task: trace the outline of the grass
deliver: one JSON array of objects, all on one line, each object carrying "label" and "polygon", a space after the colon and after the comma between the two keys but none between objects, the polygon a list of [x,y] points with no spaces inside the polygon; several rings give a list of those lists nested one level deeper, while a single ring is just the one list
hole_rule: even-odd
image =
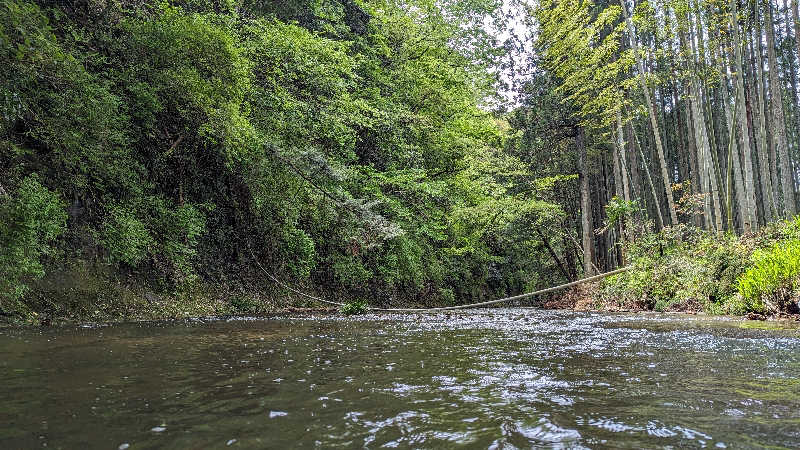
[{"label": "grass", "polygon": [[738,291],[748,309],[756,312],[763,313],[775,311],[780,312],[786,312],[793,309],[790,304],[793,298],[797,298],[797,293],[800,286],[800,239],[794,239],[787,242],[781,242],[773,245],[769,248],[756,250],[753,254],[753,264],[738,280]]}]

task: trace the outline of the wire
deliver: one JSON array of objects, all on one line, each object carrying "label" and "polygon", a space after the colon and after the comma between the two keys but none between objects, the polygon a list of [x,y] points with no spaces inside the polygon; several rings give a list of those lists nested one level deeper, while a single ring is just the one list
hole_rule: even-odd
[{"label": "wire", "polygon": [[[627,271],[630,267],[624,267],[612,271],[560,285],[527,293],[517,295],[494,300],[463,305],[443,307],[421,308],[381,308],[367,307],[367,310],[381,312],[413,312],[436,311],[454,310],[474,308],[512,301],[565,289],[581,284],[599,280],[620,273]],[[263,267],[253,255],[253,259],[261,270],[271,279],[277,284],[297,294],[322,303],[338,306],[344,306],[344,304],[327,300],[304,293],[280,281]]]}]

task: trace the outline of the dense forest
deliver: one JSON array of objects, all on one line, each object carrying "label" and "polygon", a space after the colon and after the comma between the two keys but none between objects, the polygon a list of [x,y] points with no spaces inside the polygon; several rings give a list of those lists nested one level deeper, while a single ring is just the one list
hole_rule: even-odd
[{"label": "dense forest", "polygon": [[606,140],[605,154],[598,156],[606,167],[602,172],[615,180],[613,194],[626,202],[638,200],[659,228],[686,222],[713,231],[752,232],[777,219],[793,217],[797,210],[796,188],[798,175],[794,165],[798,150],[797,39],[800,35],[796,1],[790,7],[769,1],[749,2],[652,1],[635,3],[543,2],[533,13],[541,28],[538,41],[542,63],[556,80],[556,95],[563,96],[576,111],[575,133],[594,135],[588,139]]},{"label": "dense forest", "polygon": [[[609,283],[612,296],[623,299],[628,294],[660,310],[683,300],[705,304],[706,309],[728,312],[786,310],[798,286],[797,249],[797,223],[773,223],[797,214],[797,161],[800,138],[797,79],[800,30],[797,2],[749,1],[656,1],[626,2],[543,1],[531,8],[531,18],[538,26],[536,44],[537,66],[543,69],[533,81],[540,89],[531,99],[535,109],[546,109],[542,102],[570,106],[562,121],[545,128],[554,133],[559,130],[573,139],[581,182],[583,248],[586,259],[606,268],[625,262],[627,249],[633,257],[636,270]],[[766,284],[786,291],[778,300],[761,298]],[[747,283],[763,275],[773,280],[758,279],[762,287],[750,293]],[[754,265],[764,267],[759,275],[747,271]],[[591,230],[604,228],[609,232],[592,236]]]},{"label": "dense forest", "polygon": [[[296,0],[288,3],[253,0],[91,0],[41,1],[9,0],[0,5],[1,118],[0,127],[0,314],[27,322],[49,316],[98,319],[260,312],[308,302],[283,289],[283,283],[333,299],[380,305],[454,305],[520,293],[631,264],[637,269],[615,278],[591,295],[598,301],[629,301],[660,310],[689,299],[714,312],[786,310],[761,301],[764,282],[779,285],[790,299],[800,273],[800,223],[787,221],[797,213],[800,101],[798,86],[800,29],[797,2],[739,1],[534,2],[399,0]],[[784,261],[780,280],[760,281],[753,268]]]}]

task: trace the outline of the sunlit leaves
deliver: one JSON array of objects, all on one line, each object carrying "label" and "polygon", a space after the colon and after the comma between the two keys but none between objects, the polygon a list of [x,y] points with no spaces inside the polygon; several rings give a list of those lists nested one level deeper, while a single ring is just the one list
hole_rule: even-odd
[{"label": "sunlit leaves", "polygon": [[624,24],[620,21],[621,11],[619,6],[598,7],[593,2],[579,1],[543,2],[534,12],[540,27],[537,43],[541,50],[545,64],[561,81],[557,89],[564,95],[566,100],[577,107],[580,119],[586,126],[602,128],[613,122],[617,112],[625,102],[625,88],[634,84],[623,84],[634,61],[632,55],[620,55]]}]

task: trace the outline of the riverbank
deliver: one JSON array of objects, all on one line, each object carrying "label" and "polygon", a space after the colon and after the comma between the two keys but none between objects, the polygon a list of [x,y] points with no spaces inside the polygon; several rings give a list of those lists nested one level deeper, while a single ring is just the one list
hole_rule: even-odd
[{"label": "riverbank", "polygon": [[34,282],[22,300],[15,305],[16,309],[0,314],[0,323],[16,325],[47,325],[56,323],[145,321],[217,316],[267,314],[282,312],[328,311],[329,309],[291,295],[271,284],[255,279],[216,281],[197,280],[177,286],[167,286],[160,280],[123,274],[108,267],[81,260],[74,260],[49,269],[44,277]]},{"label": "riverbank", "polygon": [[800,314],[794,313],[777,312],[764,314],[750,312],[746,314],[730,315],[710,313],[701,303],[693,299],[686,299],[681,302],[675,302],[668,308],[662,311],[656,310],[647,306],[645,301],[631,302],[605,301],[597,294],[604,289],[601,283],[597,282],[576,287],[559,296],[547,300],[542,303],[542,308],[548,310],[569,310],[579,312],[639,313],[701,315],[718,317],[723,316],[745,320],[795,322],[800,322]]},{"label": "riverbank", "polygon": [[630,269],[600,282],[578,286],[560,296],[548,300],[543,304],[546,308],[606,311],[644,311],[705,313],[717,315],[743,316],[753,319],[763,319],[768,317],[797,319],[800,313],[800,218],[769,225],[759,232],[737,236],[729,234],[712,233],[684,225],[669,227],[658,233],[648,234],[628,243],[625,247]]},{"label": "riverbank", "polygon": [[[0,301],[0,326],[29,325],[46,325],[69,323],[109,323],[170,320],[207,317],[255,316],[260,317],[284,314],[339,314],[343,308],[321,303],[297,292],[352,306],[344,313],[351,314],[360,312],[359,305],[378,306],[376,298],[371,301],[343,292],[316,286],[293,285],[290,289],[266,278],[253,275],[242,275],[237,279],[204,280],[197,278],[190,283],[170,285],[159,279],[137,274],[123,273],[107,265],[76,259],[51,265],[42,278],[31,282],[30,287],[19,301],[7,304]],[[383,303],[384,307],[408,307],[443,306],[437,295],[419,299],[395,298]]]},{"label": "riverbank", "polygon": [[[800,320],[800,218],[773,224],[757,233],[739,237],[727,234],[712,233],[681,225],[643,236],[626,244],[625,250],[629,263],[629,270],[597,282],[583,284],[541,301],[543,308],[587,311],[626,312],[647,311],[697,313],[737,316],[753,319],[780,318]],[[64,322],[111,322],[173,319],[214,316],[257,315],[300,312],[337,312],[338,308],[321,308],[320,304],[261,277],[250,276],[235,280],[197,280],[177,286],[165,286],[163,281],[117,272],[106,266],[75,260],[48,270],[46,275],[35,282],[14,313],[0,315],[0,322],[11,324],[46,324]],[[439,297],[385,300],[358,298],[336,293],[318,286],[317,290],[342,303],[377,306],[448,306]],[[308,289],[298,286],[304,292],[315,293],[315,285]]]}]

